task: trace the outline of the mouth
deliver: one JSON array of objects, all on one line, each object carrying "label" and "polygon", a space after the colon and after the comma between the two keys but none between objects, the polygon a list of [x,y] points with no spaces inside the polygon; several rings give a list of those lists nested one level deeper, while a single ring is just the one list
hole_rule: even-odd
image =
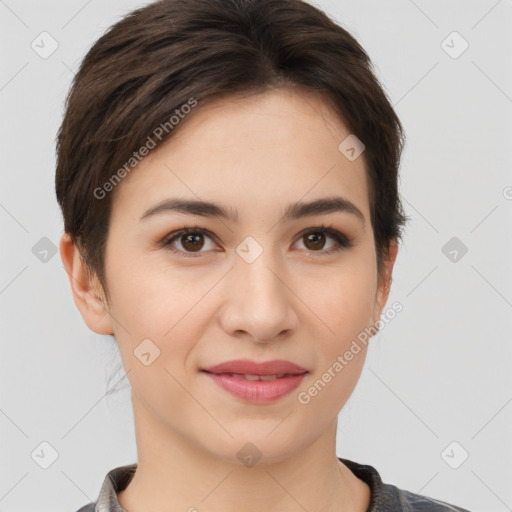
[{"label": "mouth", "polygon": [[247,359],[239,359],[222,363],[202,369],[206,372],[216,374],[228,374],[246,376],[266,376],[275,377],[287,375],[294,375],[307,372],[307,370],[298,364],[285,360],[274,360],[259,362]]},{"label": "mouth", "polygon": [[225,363],[200,371],[224,391],[244,402],[264,404],[274,402],[284,397],[293,391],[301,382],[309,372],[305,369],[293,363],[283,360],[260,363],[247,360],[239,360]]},{"label": "mouth", "polygon": [[213,375],[220,376],[225,376],[234,378],[239,379],[243,379],[251,381],[255,381],[259,380],[264,381],[270,381],[287,377],[293,377],[298,375],[302,375],[303,373],[307,373],[307,371],[299,373],[288,373],[269,375],[248,374],[226,373],[218,373],[210,372],[203,370],[205,373],[209,373]]}]

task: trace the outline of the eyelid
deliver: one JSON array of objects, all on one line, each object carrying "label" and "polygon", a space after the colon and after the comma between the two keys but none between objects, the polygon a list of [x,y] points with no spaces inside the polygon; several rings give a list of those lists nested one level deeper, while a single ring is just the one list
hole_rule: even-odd
[{"label": "eyelid", "polygon": [[196,225],[185,227],[178,230],[172,232],[165,236],[160,243],[163,248],[175,253],[185,254],[185,257],[196,257],[195,254],[199,255],[202,253],[208,251],[200,251],[197,253],[182,251],[173,247],[172,244],[183,236],[191,233],[196,234],[201,234],[206,236],[212,239],[216,244],[217,237],[210,231],[204,228],[202,228]]},{"label": "eyelid", "polygon": [[[322,232],[335,240],[339,243],[348,248],[354,246],[353,239],[348,236],[344,233],[331,225],[323,225],[315,226],[306,229],[302,231],[297,235],[297,240],[309,233],[316,232]],[[321,251],[317,251],[320,253]]]},{"label": "eyelid", "polygon": [[[316,251],[309,250],[308,253],[311,257],[320,257],[325,256],[348,249],[354,246],[353,239],[332,225],[321,224],[304,229],[296,235],[295,240],[299,240],[309,233],[322,233],[331,238],[335,241],[335,245],[329,249]],[[200,257],[201,254],[208,251],[189,252],[174,248],[172,244],[182,236],[192,233],[205,235],[210,238],[216,243],[217,238],[215,234],[208,230],[197,225],[192,225],[172,232],[165,236],[159,245],[173,253],[176,253],[187,258],[192,257]]]}]

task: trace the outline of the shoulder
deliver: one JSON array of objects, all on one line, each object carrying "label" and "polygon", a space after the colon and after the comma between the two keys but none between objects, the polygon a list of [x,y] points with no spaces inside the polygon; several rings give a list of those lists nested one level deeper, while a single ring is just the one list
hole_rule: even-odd
[{"label": "shoulder", "polygon": [[80,508],[77,512],[95,512],[95,503],[90,503]]},{"label": "shoulder", "polygon": [[422,495],[398,488],[390,484],[383,484],[383,493],[393,493],[400,504],[400,510],[404,512],[470,512],[469,510],[441,501]]},{"label": "shoulder", "polygon": [[100,510],[103,512],[117,512],[124,511],[118,501],[117,493],[124,490],[133,477],[137,466],[136,463],[115,468],[111,470],[106,474],[96,502],[92,502],[80,508],[77,512],[95,512]]},{"label": "shoulder", "polygon": [[355,476],[367,483],[371,491],[371,498],[370,505],[367,512],[471,512],[469,510],[441,501],[408,491],[383,482],[377,470],[370,465],[362,464],[346,459],[338,457],[339,460],[355,474]]}]

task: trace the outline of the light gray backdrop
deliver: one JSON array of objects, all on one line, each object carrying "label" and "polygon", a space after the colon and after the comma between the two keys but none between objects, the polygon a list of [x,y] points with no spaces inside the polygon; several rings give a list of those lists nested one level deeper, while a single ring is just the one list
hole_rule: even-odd
[{"label": "light gray backdrop", "polygon": [[[368,52],[406,130],[408,141],[403,157],[401,191],[406,212],[412,218],[397,261],[389,305],[398,300],[405,309],[374,338],[361,380],[339,418],[338,455],[375,466],[386,482],[478,511],[501,512],[512,510],[512,379],[511,374],[512,262],[512,69],[512,0],[474,0],[324,0],[317,3],[357,37]],[[0,289],[1,325],[0,387],[0,511],[74,512],[83,504],[95,500],[107,470],[136,461],[133,421],[127,385],[111,397],[104,394],[124,372],[108,379],[120,362],[112,339],[89,331],[74,305],[67,277],[56,249],[63,226],[54,194],[55,138],[62,114],[64,97],[81,59],[94,41],[125,12],[144,4],[138,0],[78,0],[58,1],[0,0],[0,44],[1,167],[0,204],[1,242]]]}]

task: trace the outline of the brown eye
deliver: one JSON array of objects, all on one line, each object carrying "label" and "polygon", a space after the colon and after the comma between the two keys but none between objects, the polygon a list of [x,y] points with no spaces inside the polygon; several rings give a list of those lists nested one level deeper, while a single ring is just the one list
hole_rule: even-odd
[{"label": "brown eye", "polygon": [[[184,257],[200,257],[202,252],[208,252],[208,249],[215,249],[214,235],[205,229],[197,227],[185,228],[170,235],[161,242],[162,246],[172,252]],[[351,239],[333,227],[327,226],[323,226],[316,228],[311,228],[303,232],[299,235],[299,239],[305,246],[307,253],[313,257],[318,256],[327,256],[339,251],[350,248],[354,245]],[[332,244],[325,249],[326,240],[331,238]],[[207,248],[207,240],[210,240],[211,246]],[[181,247],[177,246],[178,242]]]},{"label": "brown eye", "polygon": [[308,249],[313,250],[322,250],[325,243],[326,238],[324,232],[314,232],[304,236],[306,242],[305,244]]},{"label": "brown eye", "polygon": [[[316,256],[329,255],[338,251],[352,247],[353,245],[352,241],[342,233],[331,227],[322,226],[318,228],[312,229],[302,233],[300,240],[303,241],[304,245],[312,256]],[[325,248],[326,240],[330,238],[333,242],[330,247]]]},{"label": "brown eye", "polygon": [[[172,252],[177,253],[185,257],[196,257],[200,256],[202,252],[207,252],[202,250],[205,246],[205,239],[213,240],[213,236],[207,231],[201,228],[186,228],[172,234],[162,242],[163,246]],[[206,249],[210,249],[215,248],[215,244],[211,241],[211,247],[206,247]],[[175,246],[179,243],[178,247]]]},{"label": "brown eye", "polygon": [[183,247],[188,251],[198,251],[203,247],[204,243],[203,234],[186,234],[181,236],[180,240]]}]

